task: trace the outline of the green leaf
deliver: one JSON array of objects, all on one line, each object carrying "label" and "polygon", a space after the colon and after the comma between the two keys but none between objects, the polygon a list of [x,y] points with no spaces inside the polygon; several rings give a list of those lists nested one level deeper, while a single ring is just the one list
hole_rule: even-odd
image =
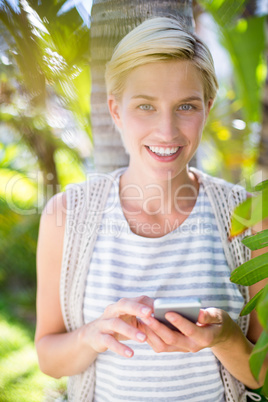
[{"label": "green leaf", "polygon": [[236,236],[241,233],[247,228],[252,227],[252,226],[268,217],[268,201],[267,203],[268,195],[268,188],[266,188],[261,193],[256,196],[249,198],[237,207],[235,209],[232,216],[231,225],[230,237]]},{"label": "green leaf", "polygon": [[261,393],[263,395],[267,398],[265,399],[268,399],[268,370],[267,370],[264,383]]},{"label": "green leaf", "polygon": [[267,229],[253,235],[245,237],[242,241],[243,244],[247,247],[252,250],[257,250],[265,247],[268,246],[268,229]]},{"label": "green leaf", "polygon": [[265,17],[255,17],[241,20],[241,18],[235,27],[227,28],[223,26],[222,30],[223,36],[223,44],[229,52],[233,63],[236,81],[237,91],[239,98],[243,104],[243,111],[247,120],[252,121],[259,121],[261,114],[260,104],[261,94],[261,90],[265,76],[262,79],[258,78],[257,72],[264,63],[263,57],[265,46]]},{"label": "green leaf", "polygon": [[244,6],[245,0],[238,0],[234,2],[233,0],[199,0],[202,6],[211,13],[219,25],[223,26],[230,26],[234,21],[237,16],[242,13]]},{"label": "green leaf", "polygon": [[221,32],[221,42],[228,52],[230,56],[234,70],[236,91],[239,101],[242,102],[242,111],[244,112],[246,120],[250,122],[260,121],[261,112],[260,103],[262,86],[265,79],[265,74],[258,74],[259,71],[265,70],[264,54],[266,41],[265,36],[265,17],[253,17],[246,19],[239,19],[234,26],[235,20],[242,15],[243,8],[245,7],[245,1],[241,0],[235,2],[230,0],[219,0],[215,1],[199,0],[201,4],[213,17],[220,28]]},{"label": "green leaf", "polygon": [[263,294],[257,306],[257,311],[259,320],[261,324],[266,331],[268,331],[268,285],[267,283],[263,290]]},{"label": "green leaf", "polygon": [[250,260],[240,266],[233,271],[230,278],[232,282],[246,286],[252,285],[268,277],[268,253],[265,253]]},{"label": "green leaf", "polygon": [[264,180],[266,181],[263,181],[258,184],[254,187],[254,191],[261,191],[267,188],[268,188],[268,180]]},{"label": "green leaf", "polygon": [[268,333],[265,331],[263,331],[254,347],[249,360],[250,368],[254,377],[258,380],[261,368],[264,361],[267,353],[268,351]]},{"label": "green leaf", "polygon": [[263,293],[263,289],[261,289],[246,305],[243,309],[240,314],[242,316],[249,314],[255,308],[259,301]]}]

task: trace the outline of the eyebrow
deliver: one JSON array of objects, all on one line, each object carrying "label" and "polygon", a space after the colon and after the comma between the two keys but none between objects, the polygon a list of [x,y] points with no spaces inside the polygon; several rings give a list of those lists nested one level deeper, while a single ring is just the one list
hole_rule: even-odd
[{"label": "eyebrow", "polygon": [[[139,94],[132,97],[131,99],[139,99],[137,98],[144,99],[154,101],[158,99],[155,97],[143,94]],[[197,101],[201,101],[202,103],[203,99],[201,97],[197,96],[192,96],[182,99],[180,99],[179,102],[184,102]]]},{"label": "eyebrow", "polygon": [[131,99],[135,99],[140,98],[150,100],[157,100],[157,98],[152,96],[140,94],[141,95],[136,95],[131,98]]}]

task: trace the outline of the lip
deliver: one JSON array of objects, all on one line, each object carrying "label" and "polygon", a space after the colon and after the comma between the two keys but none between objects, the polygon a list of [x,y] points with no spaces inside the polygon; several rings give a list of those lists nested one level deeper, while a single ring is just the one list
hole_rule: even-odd
[{"label": "lip", "polygon": [[[149,146],[145,146],[146,149],[151,156],[156,160],[160,162],[165,162],[165,163],[174,161],[180,154],[182,151],[184,147],[183,146],[178,149],[174,154],[167,156],[160,156],[154,153],[150,150]],[[171,148],[171,146],[164,146],[166,147],[160,146],[163,148]],[[175,147],[174,144],[173,147]]]}]

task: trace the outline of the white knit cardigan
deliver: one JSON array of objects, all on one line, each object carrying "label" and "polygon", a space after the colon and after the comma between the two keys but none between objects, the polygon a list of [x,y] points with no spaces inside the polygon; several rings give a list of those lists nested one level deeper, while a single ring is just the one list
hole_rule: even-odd
[{"label": "white knit cardigan", "polygon": [[[72,331],[84,325],[83,308],[83,303],[87,273],[102,216],[110,189],[118,175],[122,173],[122,168],[110,174],[93,174],[86,182],[79,184],[69,185],[66,190],[67,204],[67,216],[65,232],[63,258],[61,273],[60,293],[62,313],[67,331]],[[228,241],[231,214],[235,206],[241,203],[246,197],[246,192],[242,187],[232,185],[220,179],[214,178],[196,169],[191,169],[198,178],[199,182],[203,184],[214,211],[227,261],[231,271],[246,261],[250,259],[250,251],[241,242],[241,237],[236,237],[232,241]],[[69,378],[68,387],[68,401],[73,402],[92,402],[94,395],[95,373],[95,365],[94,363],[84,372]],[[225,391],[225,397],[227,402],[246,402],[247,392],[244,385],[235,379],[222,365],[221,373]],[[244,334],[248,332],[249,316],[239,317],[239,325]],[[248,288],[239,286],[246,304],[249,299]]]}]

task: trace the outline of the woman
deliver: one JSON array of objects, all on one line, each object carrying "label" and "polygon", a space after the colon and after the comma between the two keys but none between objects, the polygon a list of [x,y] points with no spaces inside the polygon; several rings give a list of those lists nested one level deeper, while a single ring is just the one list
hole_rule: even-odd
[{"label": "woman", "polygon": [[[170,18],[155,18],[146,21],[132,31],[120,42],[107,66],[106,77],[109,110],[130,157],[129,166],[105,176],[95,177],[80,185],[70,186],[67,191],[52,198],[44,210],[41,221],[38,248],[38,280],[36,346],[42,371],[54,377],[71,376],[69,383],[69,400],[80,401],[230,401],[246,400],[245,385],[251,388],[259,388],[264,381],[265,369],[261,373],[259,383],[252,377],[248,362],[249,356],[262,328],[253,314],[248,325],[248,318],[237,318],[244,302],[248,300],[248,289],[238,287],[229,281],[230,271],[250,257],[238,238],[228,243],[228,235],[231,209],[246,197],[246,191],[187,167],[198,146],[206,120],[216,95],[217,85],[212,58],[208,49],[197,37],[185,31],[178,21]],[[202,305],[196,325],[178,314],[169,313],[165,316],[179,331],[173,331],[153,318],[153,300],[158,297],[194,296],[201,298]],[[258,291],[258,284],[249,289],[250,298]]]}]

